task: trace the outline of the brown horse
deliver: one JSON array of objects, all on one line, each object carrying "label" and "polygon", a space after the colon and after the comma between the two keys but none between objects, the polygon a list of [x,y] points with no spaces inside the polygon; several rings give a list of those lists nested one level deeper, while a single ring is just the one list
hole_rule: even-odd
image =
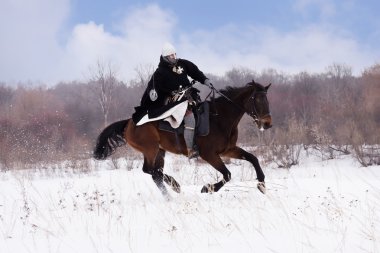
[{"label": "brown horse", "polygon": [[[258,128],[262,130],[272,127],[272,121],[266,94],[271,84],[265,87],[253,81],[242,87],[229,87],[220,91],[211,88],[218,92],[220,96],[210,102],[210,128],[208,136],[200,136],[196,137],[200,157],[207,162],[223,175],[223,179],[215,184],[208,184],[202,187],[201,193],[216,192],[227,182],[231,180],[231,174],[223,162],[220,156],[246,160],[250,162],[255,169],[258,181],[258,187],[261,192],[265,193],[264,174],[256,157],[236,145],[238,137],[238,125],[242,117],[246,113],[252,117]],[[187,155],[188,153],[184,139],[182,135],[176,136],[176,134],[159,130],[158,126],[158,122],[152,122],[146,123],[140,126],[136,126],[133,120],[128,119],[114,123],[104,129],[97,139],[97,144],[93,154],[96,159],[104,159],[113,153],[117,147],[121,146],[127,143],[135,149],[141,152],[144,157],[143,171],[152,175],[153,180],[166,198],[170,198],[166,188],[164,182],[168,184],[174,191],[180,192],[180,185],[173,177],[163,173],[165,151],[177,154]]]}]

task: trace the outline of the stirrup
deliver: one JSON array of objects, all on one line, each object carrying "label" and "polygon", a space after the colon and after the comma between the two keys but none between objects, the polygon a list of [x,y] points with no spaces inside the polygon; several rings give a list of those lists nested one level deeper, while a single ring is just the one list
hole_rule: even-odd
[{"label": "stirrup", "polygon": [[196,149],[189,149],[188,152],[188,159],[191,159],[199,157],[199,151]]}]

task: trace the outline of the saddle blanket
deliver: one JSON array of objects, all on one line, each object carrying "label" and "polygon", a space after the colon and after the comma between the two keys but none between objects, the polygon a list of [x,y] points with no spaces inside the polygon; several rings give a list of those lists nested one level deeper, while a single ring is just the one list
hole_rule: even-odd
[{"label": "saddle blanket", "polygon": [[152,121],[162,120],[162,119],[166,121],[174,128],[178,128],[181,124],[185,115],[186,111],[188,107],[188,102],[187,100],[171,108],[170,109],[159,116],[154,118],[149,118],[148,114],[147,114],[141,118],[142,119],[138,121],[136,125],[139,126]]}]

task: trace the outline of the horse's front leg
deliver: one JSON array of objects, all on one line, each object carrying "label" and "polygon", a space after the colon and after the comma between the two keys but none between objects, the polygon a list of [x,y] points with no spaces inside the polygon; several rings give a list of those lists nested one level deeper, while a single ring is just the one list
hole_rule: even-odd
[{"label": "horse's front leg", "polygon": [[223,156],[232,158],[245,160],[250,162],[253,166],[254,167],[256,172],[257,178],[259,182],[257,186],[260,191],[265,194],[266,190],[265,183],[265,176],[260,165],[258,160],[257,157],[239,147],[235,146],[227,151],[227,152],[223,153]]},{"label": "horse's front leg", "polygon": [[213,155],[201,154],[201,157],[223,175],[223,179],[220,181],[214,184],[208,184],[204,186],[203,187],[201,191],[203,193],[215,192],[219,191],[221,187],[231,179],[231,174],[221,159],[217,154]]}]

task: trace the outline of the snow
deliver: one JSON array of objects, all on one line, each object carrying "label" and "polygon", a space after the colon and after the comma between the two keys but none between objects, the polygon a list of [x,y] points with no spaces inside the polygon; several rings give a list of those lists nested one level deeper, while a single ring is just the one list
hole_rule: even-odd
[{"label": "snow", "polygon": [[[272,164],[262,164],[266,176],[267,194],[261,194],[256,187],[255,172],[248,162],[234,160],[227,166],[232,174],[232,180],[217,193],[201,195],[200,190],[204,184],[219,181],[221,176],[206,164],[171,155],[166,156],[165,172],[173,176],[181,185],[183,191],[179,194],[169,190],[173,201],[166,202],[150,177],[141,171],[142,161],[117,160],[117,170],[110,160],[100,162],[88,161],[87,166],[93,169],[88,173],[76,172],[67,166],[65,170],[42,169],[19,170],[0,172],[0,252],[134,252],[337,252],[380,252],[380,166],[363,168],[349,155],[325,161],[315,156],[303,154],[300,164],[289,169],[278,169]],[[132,170],[124,169],[133,166]]]}]

